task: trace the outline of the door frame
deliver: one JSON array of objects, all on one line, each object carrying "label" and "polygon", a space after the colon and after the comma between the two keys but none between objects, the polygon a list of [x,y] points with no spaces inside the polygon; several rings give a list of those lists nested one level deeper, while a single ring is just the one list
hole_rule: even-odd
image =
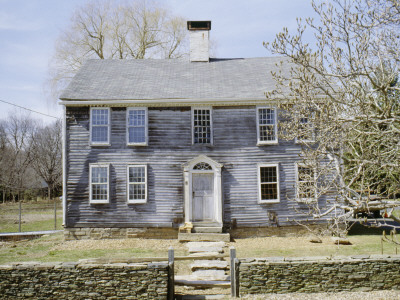
[{"label": "door frame", "polygon": [[[214,210],[215,222],[222,226],[223,221],[223,213],[221,177],[221,170],[223,165],[204,155],[200,155],[183,165],[184,181],[184,208],[185,222],[193,222],[192,213],[193,194],[192,187],[192,173],[204,173],[213,174],[214,192],[213,198],[214,206]],[[209,170],[196,170],[192,169],[199,163],[206,163],[213,169]]]}]

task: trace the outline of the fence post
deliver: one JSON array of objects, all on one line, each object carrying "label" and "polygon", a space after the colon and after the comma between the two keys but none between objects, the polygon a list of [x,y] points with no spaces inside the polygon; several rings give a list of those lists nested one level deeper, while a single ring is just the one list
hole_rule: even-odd
[{"label": "fence post", "polygon": [[19,229],[19,232],[21,232],[21,228],[22,216],[22,208],[21,199],[17,199],[19,200],[19,227],[18,225]]},{"label": "fence post", "polygon": [[54,201],[54,230],[57,230],[57,199],[55,196]]},{"label": "fence post", "polygon": [[238,297],[238,286],[236,270],[236,250],[234,246],[230,247],[230,270],[231,290],[231,296],[234,297]]},{"label": "fence post", "polygon": [[171,246],[168,251],[168,263],[169,267],[168,282],[168,300],[174,300],[174,257],[174,250],[172,246]]}]

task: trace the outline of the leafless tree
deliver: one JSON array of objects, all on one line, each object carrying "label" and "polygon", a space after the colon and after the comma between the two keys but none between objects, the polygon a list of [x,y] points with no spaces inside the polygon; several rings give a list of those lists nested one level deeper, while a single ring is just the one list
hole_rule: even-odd
[{"label": "leafless tree", "polygon": [[1,166],[2,171],[1,182],[2,186],[8,189],[11,193],[15,201],[17,195],[20,197],[22,191],[31,187],[36,182],[36,178],[32,178],[32,172],[30,172],[30,165],[32,161],[31,144],[33,134],[36,127],[36,122],[27,115],[14,113],[9,115],[5,122],[3,122],[4,153],[2,153]]},{"label": "leafless tree", "polygon": [[[298,193],[308,196],[307,206],[314,219],[330,218],[336,235],[346,235],[346,223],[352,216],[377,210],[384,210],[384,217],[390,217],[394,206],[399,206],[400,190],[400,87],[399,83],[400,67],[400,3],[396,0],[335,0],[327,2],[313,1],[312,5],[318,17],[314,19],[298,20],[298,28],[296,34],[290,34],[286,28],[278,34],[273,42],[264,44],[272,53],[284,56],[285,63],[291,63],[292,67],[289,75],[279,71],[274,74],[277,83],[276,90],[267,94],[268,100],[276,102],[280,113],[280,137],[289,140],[295,139],[301,147],[301,157],[306,168],[312,172],[305,172],[301,181],[308,183],[303,185],[297,183]],[[316,40],[315,45],[310,45],[305,39],[312,33]],[[330,201],[316,201],[325,195],[331,195]],[[382,225],[386,221],[377,221],[376,226]]]},{"label": "leafless tree", "polygon": [[184,19],[174,15],[167,9],[161,6],[159,2],[155,2],[151,0],[138,0],[127,2],[112,0],[105,1],[93,0],[75,10],[70,27],[63,31],[57,40],[54,56],[50,64],[49,79],[49,85],[58,99],[58,92],[64,88],[86,59],[94,58],[105,59],[179,58],[187,53],[186,32]]},{"label": "leafless tree", "polygon": [[62,161],[61,157],[62,153],[61,121],[59,120],[44,127],[39,127],[33,136],[31,146],[32,162],[32,166],[35,171],[46,183],[48,187],[48,196],[50,200],[55,188],[61,186],[62,168]]}]

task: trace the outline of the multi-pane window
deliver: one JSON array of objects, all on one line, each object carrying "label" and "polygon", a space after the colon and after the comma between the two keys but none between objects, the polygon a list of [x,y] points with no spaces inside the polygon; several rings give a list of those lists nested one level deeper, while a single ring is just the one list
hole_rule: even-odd
[{"label": "multi-pane window", "polygon": [[296,184],[297,184],[296,188],[297,198],[300,201],[310,201],[314,200],[315,196],[315,175],[313,169],[304,165],[300,164],[297,164],[297,180]]},{"label": "multi-pane window", "polygon": [[193,124],[192,122],[193,130],[193,144],[212,144],[212,116],[211,109],[192,109]]},{"label": "multi-pane window", "polygon": [[127,139],[128,145],[147,145],[147,108],[127,108]]},{"label": "multi-pane window", "polygon": [[258,140],[258,144],[262,144],[275,143],[277,142],[277,135],[276,108],[257,108],[257,126]]},{"label": "multi-pane window", "polygon": [[91,111],[90,121],[91,133],[91,144],[109,144],[109,135],[110,113],[110,108],[92,108]]},{"label": "multi-pane window", "polygon": [[305,142],[311,142],[315,140],[314,126],[313,125],[309,117],[304,116],[300,118],[299,117],[298,134],[298,135],[296,139],[296,142],[304,141]]},{"label": "multi-pane window", "polygon": [[109,203],[109,165],[90,165],[90,203]]},{"label": "multi-pane window", "polygon": [[268,202],[279,202],[279,169],[277,164],[263,164],[259,166],[258,170],[259,192],[259,203]]},{"label": "multi-pane window", "polygon": [[136,165],[134,166],[128,166],[128,203],[145,203],[147,199],[147,165]]}]

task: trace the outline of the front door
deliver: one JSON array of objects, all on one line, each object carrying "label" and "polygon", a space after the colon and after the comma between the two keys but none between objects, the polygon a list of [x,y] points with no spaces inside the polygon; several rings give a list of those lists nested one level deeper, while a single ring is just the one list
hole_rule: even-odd
[{"label": "front door", "polygon": [[192,173],[192,217],[194,222],[209,221],[214,221],[215,217],[214,206],[214,173]]}]

